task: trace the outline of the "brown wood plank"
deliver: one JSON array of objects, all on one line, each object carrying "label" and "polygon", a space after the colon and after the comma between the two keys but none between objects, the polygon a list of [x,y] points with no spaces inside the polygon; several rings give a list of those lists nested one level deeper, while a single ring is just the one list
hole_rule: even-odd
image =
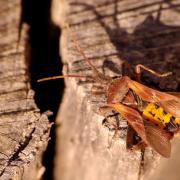
[{"label": "brown wood plank", "polygon": [[34,93],[31,89],[28,73],[27,55],[28,51],[27,44],[28,27],[24,26],[22,29],[21,39],[17,50],[17,47],[19,28],[21,5],[19,0],[13,1],[0,1],[0,12],[1,16],[0,27],[0,36],[1,40],[0,45],[0,162],[0,179],[38,179],[42,176],[44,167],[42,165],[42,155],[48,143],[50,125],[46,114],[41,115],[38,108],[35,103],[34,98]]},{"label": "brown wood plank", "polygon": [[[60,51],[62,56],[62,60],[68,65],[64,68],[64,73],[92,74],[92,72],[84,61],[82,56],[77,52],[71,40],[69,32],[64,27],[65,23],[69,23],[72,29],[77,35],[78,42],[86,54],[101,72],[105,66],[105,73],[111,75],[121,75],[121,65],[122,61],[126,61],[133,65],[141,63],[159,72],[173,71],[173,76],[163,79],[159,79],[145,73],[143,77],[144,83],[162,90],[179,90],[180,74],[179,52],[180,40],[180,0],[173,1],[149,0],[140,1],[134,0],[117,0],[113,1],[101,0],[96,1],[92,0],[86,2],[82,0],[73,0],[65,1],[54,0],[53,13],[54,21],[62,28],[61,47]],[[125,142],[124,138],[116,140],[110,149],[108,149],[109,131],[102,126],[103,117],[95,113],[100,105],[98,103],[92,104],[91,97],[86,94],[91,91],[92,84],[87,82],[81,83],[73,79],[66,79],[66,90],[57,121],[62,126],[58,129],[57,150],[58,154],[55,161],[56,165],[55,174],[56,179],[71,180],[69,179],[82,180],[137,180],[140,162],[140,152],[128,152],[125,147]],[[149,148],[145,152],[145,167],[142,179],[161,179],[164,172],[167,176],[163,176],[163,179],[168,179],[176,171],[171,168],[171,172],[163,171],[163,167],[166,166],[169,161],[173,162],[173,158],[178,158],[178,154],[172,152],[172,158],[166,161]],[[161,169],[161,175],[156,172],[157,168]],[[172,143],[173,149],[179,147]]]}]

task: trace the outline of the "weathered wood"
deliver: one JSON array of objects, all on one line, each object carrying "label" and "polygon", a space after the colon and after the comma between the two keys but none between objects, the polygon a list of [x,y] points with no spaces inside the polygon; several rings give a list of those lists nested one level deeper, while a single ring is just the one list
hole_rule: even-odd
[{"label": "weathered wood", "polygon": [[[164,1],[154,0],[148,1],[126,0],[121,1],[93,0],[86,2],[82,0],[77,1],[73,0],[66,1],[60,0],[54,0],[53,11],[53,17],[56,24],[63,28],[66,23],[70,24],[71,28],[77,35],[78,42],[87,55],[101,72],[105,68],[105,74],[116,75],[121,75],[121,65],[122,61],[127,61],[133,65],[140,63],[146,65],[159,72],[172,71],[174,76],[163,79],[159,79],[144,73],[145,84],[150,85],[163,90],[178,90],[180,79],[179,63],[180,29],[179,0],[173,1]],[[82,180],[137,180],[140,164],[141,156],[140,152],[128,152],[125,147],[125,142],[124,138],[116,140],[110,148],[108,148],[109,137],[109,131],[102,126],[103,117],[96,114],[94,110],[98,110],[99,104],[92,105],[92,97],[86,95],[91,91],[92,84],[87,82],[80,83],[74,79],[66,79],[66,83],[67,87],[57,120],[61,125],[57,131],[57,156],[55,160],[56,165],[55,174],[56,179],[71,180],[69,179]],[[62,30],[61,45],[61,50],[62,59],[68,66],[68,71],[63,70],[65,74],[67,73],[90,74],[93,73],[84,61],[82,57],[75,49],[73,44],[70,40],[70,34],[65,28]],[[163,166],[179,154],[173,154],[169,160],[165,160],[148,147],[145,154],[145,166],[142,178],[147,179],[168,179],[170,176],[163,177]],[[159,175],[156,169],[161,169]],[[171,169],[171,173],[178,173]]]},{"label": "weathered wood", "polygon": [[42,176],[44,167],[42,165],[42,155],[47,145],[49,138],[49,133],[50,125],[47,117],[48,113],[41,115],[34,101],[34,93],[31,89],[28,74],[28,66],[27,61],[29,52],[27,43],[28,27],[22,27],[21,38],[17,49],[19,27],[21,12],[21,2],[18,0],[14,1],[0,1],[0,12],[1,16],[0,27],[0,36],[1,40],[0,45],[0,117],[0,179],[38,179]]}]

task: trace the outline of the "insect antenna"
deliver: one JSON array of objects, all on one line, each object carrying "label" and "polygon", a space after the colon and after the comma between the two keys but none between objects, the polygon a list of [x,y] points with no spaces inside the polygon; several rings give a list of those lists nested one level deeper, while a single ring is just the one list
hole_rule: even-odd
[{"label": "insect antenna", "polygon": [[70,32],[71,36],[71,37],[77,51],[82,55],[84,59],[94,72],[94,73],[98,75],[100,73],[95,66],[91,63],[90,59],[86,56],[84,52],[77,41],[76,34],[71,31],[69,26],[67,26],[68,30],[72,32]]},{"label": "insect antenna", "polygon": [[85,61],[86,61],[89,66],[90,66],[94,73],[95,74],[94,79],[97,81],[102,82],[106,82],[110,80],[111,78],[107,76],[104,75],[104,74],[97,70],[97,68],[93,65],[88,57],[87,57],[82,49],[79,44],[76,37],[76,34],[72,32],[69,26],[67,24],[67,28],[70,32],[71,38],[74,44],[77,51],[83,56],[84,60]]},{"label": "insect antenna", "polygon": [[93,71],[95,75],[93,76],[83,75],[73,74],[61,75],[55,76],[44,78],[37,80],[37,82],[47,81],[49,80],[65,78],[71,77],[76,78],[86,78],[90,77],[97,81],[102,82],[106,82],[112,78],[106,76],[97,70],[97,68],[91,63],[90,59],[86,56],[84,52],[80,46],[77,41],[76,34],[72,32],[69,26],[68,25],[66,26],[67,28],[70,32],[71,37],[72,41],[73,42],[76,49],[82,56],[87,63],[91,68]]},{"label": "insect antenna", "polygon": [[66,75],[61,75],[55,76],[44,78],[37,80],[37,82],[41,82],[51,80],[57,79],[70,78],[68,77],[72,78],[70,77],[77,78],[86,78],[90,76],[84,75],[72,74],[68,74]]}]

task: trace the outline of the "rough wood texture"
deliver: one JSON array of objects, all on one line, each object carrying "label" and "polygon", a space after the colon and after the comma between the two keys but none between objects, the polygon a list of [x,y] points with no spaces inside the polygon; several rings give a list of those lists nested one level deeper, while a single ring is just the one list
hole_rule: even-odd
[{"label": "rough wood texture", "polygon": [[[172,71],[174,76],[163,79],[159,79],[152,76],[145,72],[143,78],[145,84],[164,90],[179,90],[180,75],[179,68],[179,61],[180,55],[179,51],[180,41],[180,19],[179,10],[180,1],[163,1],[153,0],[149,1],[125,0],[121,1],[93,0],[86,2],[82,0],[71,0],[67,1],[59,0],[54,0],[53,13],[54,22],[62,27],[68,22],[73,30],[77,35],[78,42],[87,55],[100,71],[104,70],[105,74],[117,75],[121,75],[121,66],[122,60],[134,65],[139,63],[144,64],[159,72]],[[56,179],[71,180],[71,179],[80,180],[137,180],[141,158],[139,152],[127,152],[125,146],[125,142],[123,138],[116,140],[110,148],[108,148],[108,142],[111,137],[108,130],[102,126],[103,117],[96,114],[94,110],[98,109],[99,103],[92,104],[92,97],[86,95],[90,92],[92,84],[89,82],[82,82],[72,79],[66,79],[66,90],[57,121],[61,125],[57,132],[58,136],[57,143],[57,156],[55,160],[56,165],[55,174]],[[69,32],[64,28],[62,32],[60,51],[64,62],[68,65],[68,71],[64,73],[71,73],[88,74],[92,73],[80,54],[75,50],[70,38]],[[179,156],[176,152],[169,160],[165,160],[149,148],[145,152],[145,166],[142,175],[142,179],[167,179],[176,173],[175,168],[170,172],[166,172],[166,176],[163,176],[164,172],[162,168],[170,162],[176,162],[173,160]],[[178,146],[173,145],[173,153]],[[159,175],[156,169],[161,169]]]},{"label": "rough wood texture", "polygon": [[0,27],[0,55],[1,53],[0,60],[0,179],[26,179],[24,180],[33,179],[38,179],[42,176],[44,169],[41,163],[42,159],[42,155],[47,145],[49,138],[49,133],[50,125],[47,117],[48,113],[41,115],[34,101],[33,97],[34,93],[31,89],[28,77],[28,68],[27,63],[28,53],[27,38],[28,28],[24,27],[22,30],[21,39],[17,50],[17,46],[20,17],[21,3],[19,0],[15,0],[13,1],[0,1],[0,12],[1,16]]}]

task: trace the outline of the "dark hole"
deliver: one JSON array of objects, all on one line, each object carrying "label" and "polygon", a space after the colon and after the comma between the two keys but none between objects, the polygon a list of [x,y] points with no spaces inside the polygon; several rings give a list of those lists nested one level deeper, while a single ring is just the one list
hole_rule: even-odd
[{"label": "dark hole", "polygon": [[[59,39],[61,32],[59,28],[53,23],[50,16],[51,0],[22,0],[22,22],[26,23],[30,26],[29,35],[29,43],[31,50],[31,58],[29,64],[29,69],[31,80],[32,89],[35,91],[35,100],[42,113],[43,112],[50,109],[54,114],[49,118],[51,122],[54,122],[59,106],[64,87],[63,80],[48,81],[41,83],[37,83],[37,80],[44,77],[47,77],[61,74],[62,65],[60,60],[59,53]],[[53,126],[51,130],[51,139],[49,142],[47,150],[45,153],[43,163],[46,168],[46,171],[43,179],[53,179],[53,163],[55,151],[55,126]]]}]

